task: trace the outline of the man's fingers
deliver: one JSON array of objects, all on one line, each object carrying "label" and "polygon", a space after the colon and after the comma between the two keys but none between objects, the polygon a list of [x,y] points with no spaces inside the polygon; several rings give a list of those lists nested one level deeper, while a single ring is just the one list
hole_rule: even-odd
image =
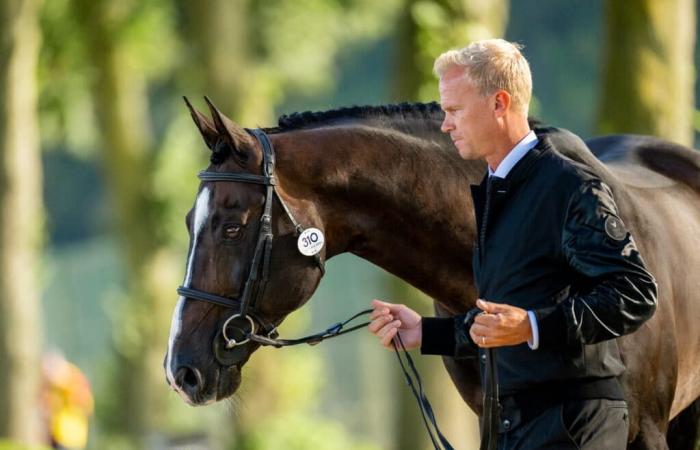
[{"label": "man's fingers", "polygon": [[475,316],[474,323],[489,327],[494,327],[500,325],[501,321],[500,317],[496,314],[487,313],[483,313]]},{"label": "man's fingers", "polygon": [[474,323],[471,328],[470,333],[480,338],[481,336],[492,337],[493,335],[493,330],[487,327]]},{"label": "man's fingers", "polygon": [[378,299],[373,299],[371,303],[372,307],[375,309],[384,309],[384,308],[388,309],[392,309],[392,307],[394,307],[399,306],[399,305],[386,302],[383,301]]},{"label": "man's fingers", "polygon": [[474,329],[474,325],[470,330],[470,335],[473,341],[478,347],[483,348],[487,348],[498,347],[502,345],[501,339],[495,336],[480,334],[478,327],[475,333]]},{"label": "man's fingers", "polygon": [[485,341],[485,336],[479,335],[480,334],[474,332],[474,328],[473,326],[470,330],[470,335],[472,339],[472,340],[477,346],[481,347],[485,347],[484,343]]},{"label": "man's fingers", "polygon": [[401,315],[402,311],[406,310],[406,306],[402,304],[397,304],[385,302],[380,300],[376,299],[372,301],[372,305],[375,310],[389,310],[387,311],[395,316]]},{"label": "man's fingers", "polygon": [[393,339],[396,335],[400,329],[397,327],[393,328],[391,328],[381,339],[381,344],[385,347],[389,348],[391,343]]},{"label": "man's fingers", "polygon": [[476,335],[473,330],[473,326],[469,331],[469,333],[472,339],[472,341],[478,345],[478,342],[479,336]]},{"label": "man's fingers", "polygon": [[372,313],[370,315],[370,320],[373,320],[381,316],[385,315],[389,315],[390,311],[389,308],[383,307],[379,307],[374,309]]},{"label": "man's fingers", "polygon": [[401,324],[400,320],[395,320],[383,326],[376,334],[377,336],[381,338],[385,337],[387,333],[391,331],[392,329],[399,328]]},{"label": "man's fingers", "polygon": [[392,316],[388,314],[379,317],[375,319],[368,325],[368,329],[375,334],[385,325],[393,320]]}]

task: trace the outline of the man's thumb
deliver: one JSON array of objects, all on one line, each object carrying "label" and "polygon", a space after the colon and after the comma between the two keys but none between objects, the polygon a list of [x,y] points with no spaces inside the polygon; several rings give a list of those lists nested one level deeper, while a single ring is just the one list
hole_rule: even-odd
[{"label": "man's thumb", "polygon": [[478,298],[477,302],[477,306],[481,309],[488,313],[493,313],[506,312],[508,309],[507,305],[492,302],[488,302]]}]

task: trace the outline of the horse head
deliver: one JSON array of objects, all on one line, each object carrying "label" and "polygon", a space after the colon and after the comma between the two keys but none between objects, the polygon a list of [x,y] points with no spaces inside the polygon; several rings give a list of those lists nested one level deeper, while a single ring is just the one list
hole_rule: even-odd
[{"label": "horse head", "polygon": [[274,171],[274,153],[266,135],[240,127],[224,115],[207,99],[212,117],[212,121],[197,110],[185,99],[194,121],[211,153],[211,164],[200,175],[201,182],[192,209],[185,215],[190,241],[184,280],[173,315],[165,367],[167,381],[189,404],[200,405],[223,399],[233,394],[240,385],[242,367],[260,344],[248,338],[252,334],[274,338],[276,326],[291,312],[305,303],[315,290],[322,275],[322,259],[325,249],[319,249],[313,258],[300,253],[297,242],[303,226],[322,228],[318,215],[307,209],[288,207],[276,187]]}]

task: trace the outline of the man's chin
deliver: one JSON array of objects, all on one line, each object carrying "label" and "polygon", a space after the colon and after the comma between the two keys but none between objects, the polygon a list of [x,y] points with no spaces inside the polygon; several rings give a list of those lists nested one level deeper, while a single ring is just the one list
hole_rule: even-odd
[{"label": "man's chin", "polygon": [[459,142],[460,145],[456,145],[457,150],[460,157],[465,160],[471,160],[478,159],[478,157],[473,152],[468,149],[464,147],[463,143]]},{"label": "man's chin", "polygon": [[471,154],[467,148],[466,147],[464,140],[460,138],[452,141],[453,145],[457,151],[457,152],[462,159],[472,159]]}]

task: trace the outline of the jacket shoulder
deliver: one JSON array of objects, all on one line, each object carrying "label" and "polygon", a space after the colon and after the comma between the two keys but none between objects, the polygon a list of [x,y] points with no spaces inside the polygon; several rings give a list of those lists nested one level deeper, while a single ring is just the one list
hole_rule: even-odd
[{"label": "jacket shoulder", "polygon": [[549,127],[549,128],[536,130],[543,150],[539,167],[541,175],[551,180],[552,188],[555,188],[567,196],[571,195],[585,186],[602,182],[601,178],[586,164],[580,161],[580,155],[590,152],[584,141],[574,134],[567,130]]}]

